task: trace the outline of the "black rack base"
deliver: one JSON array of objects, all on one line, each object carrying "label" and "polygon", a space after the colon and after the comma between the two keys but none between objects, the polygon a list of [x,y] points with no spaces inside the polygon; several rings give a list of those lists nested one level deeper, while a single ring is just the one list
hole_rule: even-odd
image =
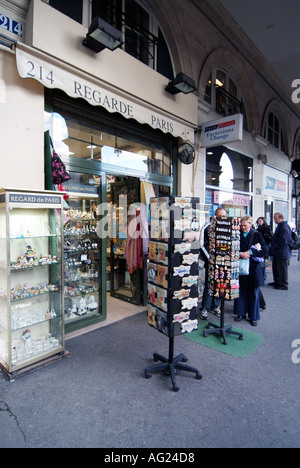
[{"label": "black rack base", "polygon": [[148,367],[145,371],[145,376],[148,380],[152,377],[152,373],[157,372],[164,372],[165,375],[171,377],[172,384],[174,392],[178,392],[179,388],[176,383],[176,375],[179,373],[176,371],[184,371],[196,374],[196,379],[201,380],[202,376],[198,370],[198,369],[192,367],[185,364],[188,360],[183,353],[174,358],[172,357],[173,353],[173,340],[171,337],[170,342],[170,352],[169,359],[162,356],[160,354],[154,353],[154,363],[159,361],[162,363],[152,366]]},{"label": "black rack base", "polygon": [[[234,335],[239,337],[239,340],[243,341],[244,337],[243,334],[232,330],[232,325],[225,325],[225,310],[224,301],[222,301],[221,304],[221,311],[220,326],[210,322],[208,324],[203,332],[203,336],[206,337],[210,334],[216,334],[222,337],[223,337],[223,344],[226,345],[228,344],[227,339],[226,340],[227,335]],[[210,330],[211,326],[214,329]]]}]

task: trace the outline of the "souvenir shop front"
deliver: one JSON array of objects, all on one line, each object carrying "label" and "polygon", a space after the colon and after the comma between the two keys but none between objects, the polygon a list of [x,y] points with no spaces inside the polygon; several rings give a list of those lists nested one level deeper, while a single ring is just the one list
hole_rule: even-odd
[{"label": "souvenir shop front", "polygon": [[[27,34],[26,44],[18,42],[15,47],[15,59],[18,85],[32,88],[32,110],[40,120],[35,135],[36,160],[41,156],[44,137],[44,167],[39,168],[41,175],[37,189],[58,190],[51,177],[51,158],[54,151],[60,156],[72,178],[62,185],[69,197],[64,204],[64,301],[66,333],[72,332],[108,319],[112,312],[124,310],[130,311],[146,302],[144,274],[144,254],[147,250],[147,235],[141,244],[139,232],[148,233],[148,204],[151,197],[178,195],[177,187],[185,187],[186,172],[181,171],[178,159],[180,145],[187,142],[194,145],[197,122],[197,96],[193,94],[172,94],[166,90],[169,79],[122,50],[104,51],[98,55],[81,44],[87,29],[39,1],[31,1],[27,18],[28,26],[35,34]],[[41,17],[50,20],[42,25]],[[43,113],[45,122],[42,129]],[[45,168],[45,185],[43,179]]]},{"label": "souvenir shop front", "polygon": [[[88,103],[71,99],[61,92],[47,92],[47,109],[45,113],[46,123],[55,151],[60,155],[71,177],[63,186],[69,197],[65,204],[64,240],[65,244],[65,319],[67,332],[104,320],[117,309],[122,309],[122,301],[132,304],[131,308],[147,304],[147,285],[144,280],[145,270],[145,254],[148,248],[148,212],[146,208],[149,204],[151,197],[169,196],[176,192],[177,157],[178,139],[164,133],[125,119],[121,116],[91,107]],[[46,135],[46,165],[48,169],[52,150],[50,140]],[[140,230],[143,234],[141,243],[137,238]],[[51,188],[51,175],[49,175],[47,188]]]},{"label": "souvenir shop front", "polygon": [[228,148],[224,146],[213,147],[206,150],[206,198],[205,203],[210,206],[210,217],[214,216],[215,211],[219,206],[223,206],[230,217],[242,217],[246,215],[252,215],[253,187],[253,159],[250,157]]}]

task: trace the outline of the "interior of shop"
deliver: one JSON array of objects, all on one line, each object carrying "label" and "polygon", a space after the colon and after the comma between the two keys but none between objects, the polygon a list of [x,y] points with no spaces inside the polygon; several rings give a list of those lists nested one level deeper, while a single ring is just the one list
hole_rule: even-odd
[{"label": "interior of shop", "polygon": [[[61,155],[72,159],[73,163],[72,168],[67,167],[72,179],[63,185],[69,196],[65,206],[64,241],[65,247],[65,323],[72,331],[98,319],[110,322],[144,309],[147,299],[143,252],[147,250],[147,237],[143,251],[143,245],[137,245],[138,230],[148,234],[148,222],[149,214],[144,206],[149,206],[151,196],[171,195],[171,184],[163,185],[149,181],[152,175],[171,177],[171,154],[163,148],[144,144],[85,125],[72,118],[65,118],[55,112],[51,117],[51,134],[54,141],[55,151]],[[101,172],[94,171],[96,161],[101,163]],[[105,283],[99,280],[106,276]]]}]

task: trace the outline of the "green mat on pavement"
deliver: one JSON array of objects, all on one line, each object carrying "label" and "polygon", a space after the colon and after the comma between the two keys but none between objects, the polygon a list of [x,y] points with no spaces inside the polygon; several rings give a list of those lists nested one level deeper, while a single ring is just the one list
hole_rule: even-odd
[{"label": "green mat on pavement", "polygon": [[[227,345],[223,345],[223,338],[216,334],[211,334],[206,337],[203,336],[203,330],[207,327],[207,322],[200,322],[197,330],[185,335],[185,338],[192,341],[216,350],[230,355],[236,357],[244,358],[250,356],[255,350],[264,340],[263,336],[248,330],[240,329],[232,327],[232,330],[242,333],[245,339],[242,342],[236,335],[227,335]],[[217,322],[211,322],[217,324]]]}]

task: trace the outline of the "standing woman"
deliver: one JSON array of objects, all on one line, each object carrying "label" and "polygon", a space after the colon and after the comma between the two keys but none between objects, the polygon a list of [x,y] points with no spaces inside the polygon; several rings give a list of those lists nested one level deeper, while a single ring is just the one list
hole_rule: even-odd
[{"label": "standing woman", "polygon": [[262,234],[256,231],[252,228],[253,224],[253,219],[249,216],[245,216],[241,221],[240,257],[243,259],[250,259],[250,268],[249,275],[245,276],[240,276],[240,297],[234,301],[234,312],[236,316],[235,321],[240,321],[248,315],[251,325],[257,326],[257,321],[260,320],[260,287],[264,285],[263,265],[268,253],[267,247]]}]

